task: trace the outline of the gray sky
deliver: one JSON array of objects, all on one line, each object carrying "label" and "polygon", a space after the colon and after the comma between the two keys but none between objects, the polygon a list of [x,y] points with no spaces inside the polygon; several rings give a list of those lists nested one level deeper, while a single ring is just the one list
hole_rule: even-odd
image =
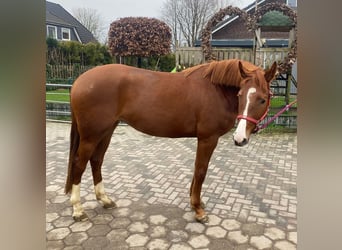
[{"label": "gray sky", "polygon": [[[105,34],[108,31],[110,23],[122,17],[150,17],[161,18],[161,10],[164,0],[48,0],[51,2],[57,3],[59,4],[70,13],[73,14],[73,10],[79,8],[89,8],[97,10],[103,22],[104,26]],[[241,8],[245,7],[255,0],[232,0],[235,4],[235,5]],[[225,0],[221,1],[225,3]]]},{"label": "gray sky", "polygon": [[[136,17],[140,16],[160,18],[161,14],[161,8],[163,4],[164,0],[48,0],[51,2],[58,3],[69,12],[72,13],[73,9],[82,8],[91,8],[97,10],[101,16],[104,22],[109,24],[113,21],[119,19],[117,18],[132,16]],[[252,0],[234,0],[237,6],[242,7],[242,8],[254,1]]]}]

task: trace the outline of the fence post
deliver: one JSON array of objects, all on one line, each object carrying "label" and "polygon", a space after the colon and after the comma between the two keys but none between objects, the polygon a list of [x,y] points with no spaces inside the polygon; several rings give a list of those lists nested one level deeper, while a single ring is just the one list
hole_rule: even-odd
[{"label": "fence post", "polygon": [[291,87],[292,77],[292,70],[290,69],[287,73],[286,91],[285,96],[285,100],[286,104],[289,104],[290,102]]}]

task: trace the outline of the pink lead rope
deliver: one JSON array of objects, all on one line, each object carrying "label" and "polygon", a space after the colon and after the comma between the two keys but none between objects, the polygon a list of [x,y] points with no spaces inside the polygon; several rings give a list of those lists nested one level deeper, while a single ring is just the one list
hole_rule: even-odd
[{"label": "pink lead rope", "polygon": [[[262,125],[261,126],[257,125],[255,130],[254,133],[255,133],[265,128],[271,123],[279,116],[286,111],[288,111],[290,107],[296,103],[298,101],[296,100],[295,100],[287,105],[276,114],[270,119]],[[262,120],[264,119],[260,119],[259,122]]]},{"label": "pink lead rope", "polygon": [[253,123],[257,125],[256,126],[253,132],[254,133],[255,133],[265,128],[271,123],[279,116],[286,111],[293,105],[298,101],[296,100],[295,100],[287,105],[276,114],[270,119],[262,125],[259,125],[259,123],[265,119],[267,115],[269,110],[271,97],[273,96],[273,94],[270,90],[268,101],[268,106],[265,113],[264,114],[259,120],[254,119],[254,118],[242,115],[238,115],[237,118],[238,119],[244,119]]}]

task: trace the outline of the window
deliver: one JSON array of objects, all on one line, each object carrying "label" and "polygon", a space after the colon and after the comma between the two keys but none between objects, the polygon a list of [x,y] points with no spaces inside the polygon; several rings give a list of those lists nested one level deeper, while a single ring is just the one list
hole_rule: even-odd
[{"label": "window", "polygon": [[62,28],[62,40],[70,40],[70,29],[66,28]]},{"label": "window", "polygon": [[52,38],[57,39],[57,28],[58,27],[54,26],[47,25],[47,37],[48,37]]},{"label": "window", "polygon": [[287,5],[289,5],[291,7],[297,7],[297,0],[287,0]]}]

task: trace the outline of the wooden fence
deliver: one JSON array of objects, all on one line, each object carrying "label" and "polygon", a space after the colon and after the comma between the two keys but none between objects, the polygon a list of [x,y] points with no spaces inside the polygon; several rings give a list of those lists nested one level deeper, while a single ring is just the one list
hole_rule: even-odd
[{"label": "wooden fence", "polygon": [[[288,48],[263,48],[257,49],[255,53],[252,48],[232,48],[212,48],[212,52],[217,60],[234,59],[239,59],[251,62],[263,68],[267,68],[275,61],[282,61],[286,57],[289,50]],[[178,48],[176,51],[176,64],[181,66],[188,67],[194,66],[205,62],[203,53],[201,47],[187,47],[183,48]]]},{"label": "wooden fence", "polygon": [[78,64],[62,65],[54,65],[46,64],[46,78],[47,80],[54,79],[64,79],[64,80],[68,79],[73,80],[75,79],[81,74],[95,66],[86,66]]}]

